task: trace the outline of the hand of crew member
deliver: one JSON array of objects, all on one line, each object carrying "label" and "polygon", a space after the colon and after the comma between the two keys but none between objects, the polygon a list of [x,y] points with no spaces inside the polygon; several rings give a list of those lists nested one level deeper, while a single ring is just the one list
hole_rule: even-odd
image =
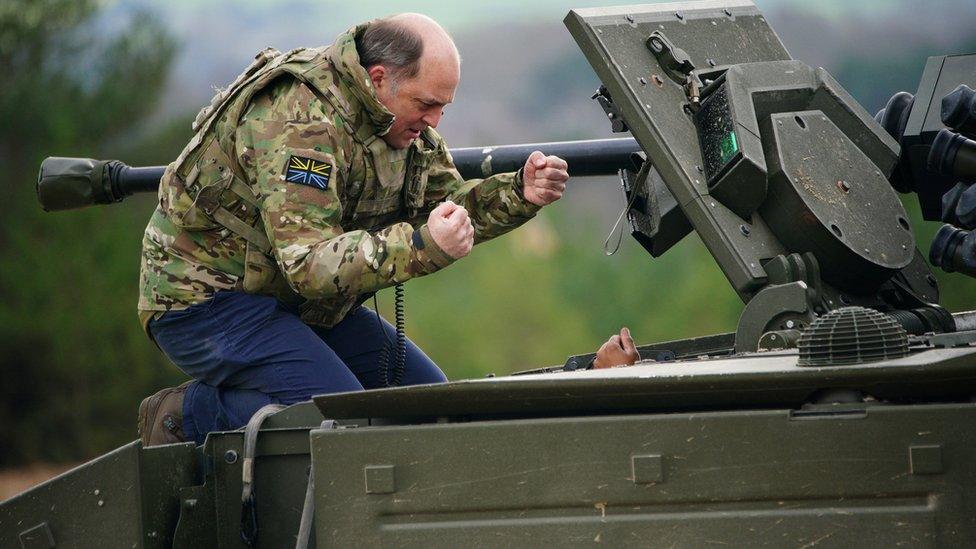
[{"label": "hand of crew member", "polygon": [[628,328],[623,327],[618,335],[614,335],[606,342],[599,349],[594,360],[593,365],[595,369],[608,368],[625,365],[632,365],[640,358],[637,350]]},{"label": "hand of crew member", "polygon": [[464,207],[451,201],[445,201],[436,207],[429,215],[427,225],[431,236],[438,247],[454,259],[458,259],[467,255],[472,249],[474,242],[474,230],[467,211]]},{"label": "hand of crew member", "polygon": [[528,158],[523,168],[522,175],[524,184],[523,195],[530,202],[538,206],[545,206],[561,198],[569,178],[567,161],[555,156],[547,156],[539,151],[534,151]]}]

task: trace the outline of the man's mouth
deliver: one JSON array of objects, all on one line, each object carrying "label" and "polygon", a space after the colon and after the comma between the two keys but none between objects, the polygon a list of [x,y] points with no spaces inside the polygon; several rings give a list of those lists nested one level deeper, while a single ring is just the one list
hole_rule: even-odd
[{"label": "man's mouth", "polygon": [[410,128],[407,130],[407,134],[411,139],[415,139],[419,137],[421,133],[421,130]]}]

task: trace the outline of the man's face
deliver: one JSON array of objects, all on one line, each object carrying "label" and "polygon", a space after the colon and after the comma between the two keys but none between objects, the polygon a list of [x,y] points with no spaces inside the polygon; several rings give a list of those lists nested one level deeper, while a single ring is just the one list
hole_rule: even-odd
[{"label": "man's face", "polygon": [[453,101],[455,91],[459,82],[459,68],[457,62],[449,59],[429,60],[422,57],[418,74],[412,78],[400,77],[396,83],[391,77],[391,73],[382,66],[373,67],[368,71],[380,102],[395,115],[395,119],[388,133],[382,137],[392,148],[401,149],[408,147],[427,127],[437,128],[445,106]]}]

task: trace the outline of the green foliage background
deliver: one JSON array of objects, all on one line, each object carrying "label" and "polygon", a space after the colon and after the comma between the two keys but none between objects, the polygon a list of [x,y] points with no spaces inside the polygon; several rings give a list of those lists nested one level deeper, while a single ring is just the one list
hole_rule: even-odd
[{"label": "green foliage background", "polygon": [[[135,14],[126,30],[106,39],[93,25],[98,2],[73,0],[8,0],[0,5],[0,72],[5,78],[0,90],[0,168],[3,193],[3,230],[0,234],[0,399],[0,466],[32,460],[75,460],[109,449],[132,436],[138,395],[173,378],[139,330],[134,314],[134,287],[141,236],[147,213],[146,207],[93,209],[57,215],[46,214],[38,207],[32,186],[41,160],[48,155],[99,157],[110,153],[107,144],[123,142],[127,132],[153,108],[175,50],[171,37],[147,14]],[[160,163],[172,152],[159,150],[159,157],[141,159]]]},{"label": "green foliage background", "polygon": [[[135,437],[136,406],[144,396],[185,379],[142,334],[135,313],[139,249],[143,229],[154,204],[154,196],[134,197],[119,205],[49,215],[39,209],[32,189],[37,168],[44,156],[84,156],[120,159],[136,166],[169,163],[189,137],[190,112],[174,120],[154,121],[149,132],[138,131],[154,107],[176,50],[174,39],[150,13],[135,12],[111,34],[97,24],[95,15],[100,4],[92,0],[7,0],[0,5],[0,122],[0,181],[4,198],[0,251],[0,467],[37,460],[70,461],[95,456]],[[690,236],[662,258],[654,261],[625,235],[621,251],[608,259],[600,249],[608,228],[606,197],[620,194],[614,181],[575,182],[564,200],[519,231],[484,245],[445,272],[409,283],[407,290],[408,333],[454,380],[560,363],[569,355],[591,351],[622,325],[629,326],[640,343],[733,330],[741,304],[696,236]],[[914,89],[924,58],[897,51],[882,66],[854,55],[834,74],[866,104],[873,105],[896,89]],[[939,274],[947,304],[952,310],[972,309],[973,280]],[[913,197],[906,198],[924,249],[939,225],[920,222]],[[550,67],[528,89],[552,90],[551,78],[569,73],[561,67]],[[381,307],[389,312],[389,292],[382,292]],[[545,110],[544,102],[525,111]],[[976,41],[960,48],[976,50]]]}]

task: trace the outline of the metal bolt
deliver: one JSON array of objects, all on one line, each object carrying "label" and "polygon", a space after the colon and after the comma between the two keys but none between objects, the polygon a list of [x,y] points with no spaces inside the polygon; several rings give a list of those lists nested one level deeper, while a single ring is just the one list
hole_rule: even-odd
[{"label": "metal bolt", "polygon": [[655,74],[651,76],[653,81],[658,87],[662,87],[664,83],[663,79],[659,76],[659,75]]},{"label": "metal bolt", "polygon": [[614,119],[615,117],[614,113],[610,112],[612,113],[607,113],[608,118],[610,119]]},{"label": "metal bolt", "polygon": [[634,18],[633,16],[628,14],[625,17],[628,22],[632,23],[634,22]]},{"label": "metal bolt", "polygon": [[847,193],[850,191],[851,187],[849,183],[847,181],[843,180],[838,180],[836,184],[837,186],[842,192]]},{"label": "metal bolt", "polygon": [[712,67],[716,66],[716,63],[714,59],[708,58],[710,59],[706,59],[706,63],[710,66]]},{"label": "metal bolt", "polygon": [[93,492],[94,495],[96,496],[100,495],[100,491],[99,489],[95,489]]},{"label": "metal bolt", "polygon": [[695,166],[696,170],[700,173],[703,173],[703,169],[702,166],[698,165]]},{"label": "metal bolt", "polygon": [[238,458],[238,453],[233,450],[229,450],[225,452],[224,457],[225,463],[232,464],[236,462]]},{"label": "metal bolt", "polygon": [[792,320],[788,320],[785,324],[786,328],[791,329],[795,327],[796,325],[796,323]]},{"label": "metal bolt", "polygon": [[647,84],[647,82],[645,78],[644,77],[640,77],[639,80],[640,84],[643,86]]},{"label": "metal bolt", "polygon": [[730,17],[732,16],[732,11],[728,8],[727,8],[723,10],[725,14],[726,15]]},{"label": "metal bolt", "polygon": [[104,502],[103,500],[99,500],[97,503],[98,507],[102,507],[104,506]]},{"label": "metal bolt", "polygon": [[679,20],[683,20],[684,18],[683,14],[679,11],[680,12],[675,12],[675,17]]},{"label": "metal bolt", "polygon": [[650,45],[655,52],[661,52],[663,49],[663,44],[660,39],[656,37],[652,37],[650,41]]},{"label": "metal bolt", "polygon": [[747,225],[743,224],[739,227],[741,233],[746,237],[750,236],[751,232],[751,230]]}]

